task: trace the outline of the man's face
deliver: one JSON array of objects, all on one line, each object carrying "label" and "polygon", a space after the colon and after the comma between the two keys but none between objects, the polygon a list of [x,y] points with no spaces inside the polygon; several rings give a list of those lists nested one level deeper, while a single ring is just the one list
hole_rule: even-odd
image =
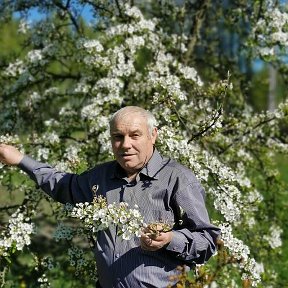
[{"label": "man's face", "polygon": [[157,136],[157,130],[158,129],[154,128],[152,135],[149,133],[146,119],[138,113],[130,113],[125,114],[120,118],[115,120],[111,127],[111,141],[114,155],[117,161],[126,172],[128,177],[133,176],[138,173],[141,169],[149,160],[153,153],[153,146],[156,140]]}]

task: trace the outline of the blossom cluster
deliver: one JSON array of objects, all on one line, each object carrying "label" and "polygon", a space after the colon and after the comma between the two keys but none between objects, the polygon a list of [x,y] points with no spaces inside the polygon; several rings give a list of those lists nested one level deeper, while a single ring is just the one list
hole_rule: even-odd
[{"label": "blossom cluster", "polygon": [[18,135],[14,135],[6,134],[4,135],[0,135],[0,143],[3,144],[14,144],[19,143],[19,137]]},{"label": "blossom cluster", "polygon": [[244,205],[243,198],[235,183],[244,182],[243,178],[236,174],[232,169],[220,162],[218,158],[217,158],[207,151],[203,151],[196,145],[189,144],[188,139],[184,137],[182,138],[172,128],[163,126],[159,132],[159,143],[164,146],[160,147],[165,151],[169,151],[169,153],[173,158],[181,160],[181,162],[187,164],[194,172],[203,183],[207,182],[209,175],[218,175],[213,177],[220,184],[216,186],[208,186],[206,191],[215,196],[214,204],[215,208],[221,212],[225,216],[226,221],[233,222],[239,219],[242,209]]},{"label": "blossom cluster", "polygon": [[0,256],[9,256],[10,251],[12,254],[14,249],[20,251],[26,246],[30,245],[31,241],[31,235],[35,232],[35,228],[34,224],[30,222],[30,218],[27,217],[18,209],[15,213],[11,215],[8,226],[6,231],[2,232],[0,240]]},{"label": "blossom cluster", "polygon": [[245,271],[242,275],[242,279],[250,279],[252,282],[252,286],[255,287],[260,283],[261,279],[261,275],[260,275],[263,271],[259,269],[259,265],[254,258],[249,258],[250,251],[249,247],[240,240],[233,236],[232,231],[232,227],[228,223],[224,223],[219,225],[221,229],[221,238],[225,247],[227,247],[234,257],[239,260],[239,266]]},{"label": "blossom cluster", "polygon": [[42,288],[52,287],[51,286],[51,285],[48,280],[47,276],[45,273],[41,275],[42,276],[38,278],[37,281],[39,283],[39,287]]},{"label": "blossom cluster", "polygon": [[264,235],[263,239],[267,241],[272,249],[274,249],[278,248],[282,246],[281,234],[283,233],[283,229],[280,227],[274,224],[269,228],[270,235]]},{"label": "blossom cluster", "polygon": [[79,203],[72,209],[71,214],[72,217],[80,219],[89,230],[94,233],[104,230],[111,226],[118,226],[118,235],[122,237],[125,240],[129,240],[135,235],[140,238],[142,228],[144,225],[143,218],[140,213],[137,206],[133,208],[129,208],[127,203],[124,202],[108,204],[105,198],[101,196],[98,196],[94,198],[92,203],[84,202],[86,203]]},{"label": "blossom cluster", "polygon": [[274,7],[268,0],[268,4],[265,10],[263,17],[258,20],[252,32],[252,37],[255,37],[259,46],[257,48],[259,55],[263,57],[272,56],[282,53],[280,48],[287,52],[288,46],[288,35],[287,31],[288,21],[288,15],[286,11],[284,11],[278,7]]}]

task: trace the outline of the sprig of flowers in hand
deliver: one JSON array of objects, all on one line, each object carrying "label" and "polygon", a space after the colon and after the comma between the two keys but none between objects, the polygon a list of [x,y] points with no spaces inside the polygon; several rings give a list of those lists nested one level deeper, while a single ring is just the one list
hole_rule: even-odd
[{"label": "sprig of flowers in hand", "polygon": [[133,208],[129,208],[129,206],[126,202],[107,204],[106,198],[102,196],[96,196],[91,203],[86,202],[84,203],[77,203],[75,207],[73,207],[70,213],[72,217],[80,219],[84,224],[84,226],[94,233],[104,230],[113,225],[118,227],[117,233],[125,240],[129,240],[135,235],[140,238],[142,232],[142,228],[145,226],[143,218],[140,213],[136,204]]},{"label": "sprig of flowers in hand", "polygon": [[149,236],[152,240],[153,239],[157,237],[163,232],[168,232],[172,230],[173,226],[174,225],[170,223],[160,222],[154,222],[156,223],[151,223],[147,225],[144,230],[145,234]]}]

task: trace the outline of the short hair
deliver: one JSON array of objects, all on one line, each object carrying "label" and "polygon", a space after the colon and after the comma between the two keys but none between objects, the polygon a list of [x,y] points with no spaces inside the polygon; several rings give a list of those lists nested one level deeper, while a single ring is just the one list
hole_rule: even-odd
[{"label": "short hair", "polygon": [[157,121],[153,114],[149,111],[137,106],[127,106],[120,109],[114,113],[109,122],[110,132],[112,126],[115,122],[118,118],[119,119],[128,113],[135,113],[139,114],[146,119],[147,123],[148,130],[151,135],[152,135],[153,131],[154,128],[157,127]]}]

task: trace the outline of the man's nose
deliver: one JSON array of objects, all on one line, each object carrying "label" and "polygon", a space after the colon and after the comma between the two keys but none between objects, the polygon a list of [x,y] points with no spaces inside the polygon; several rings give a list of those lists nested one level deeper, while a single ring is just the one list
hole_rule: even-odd
[{"label": "man's nose", "polygon": [[125,136],[123,139],[122,147],[125,148],[131,148],[131,140],[129,136]]}]

